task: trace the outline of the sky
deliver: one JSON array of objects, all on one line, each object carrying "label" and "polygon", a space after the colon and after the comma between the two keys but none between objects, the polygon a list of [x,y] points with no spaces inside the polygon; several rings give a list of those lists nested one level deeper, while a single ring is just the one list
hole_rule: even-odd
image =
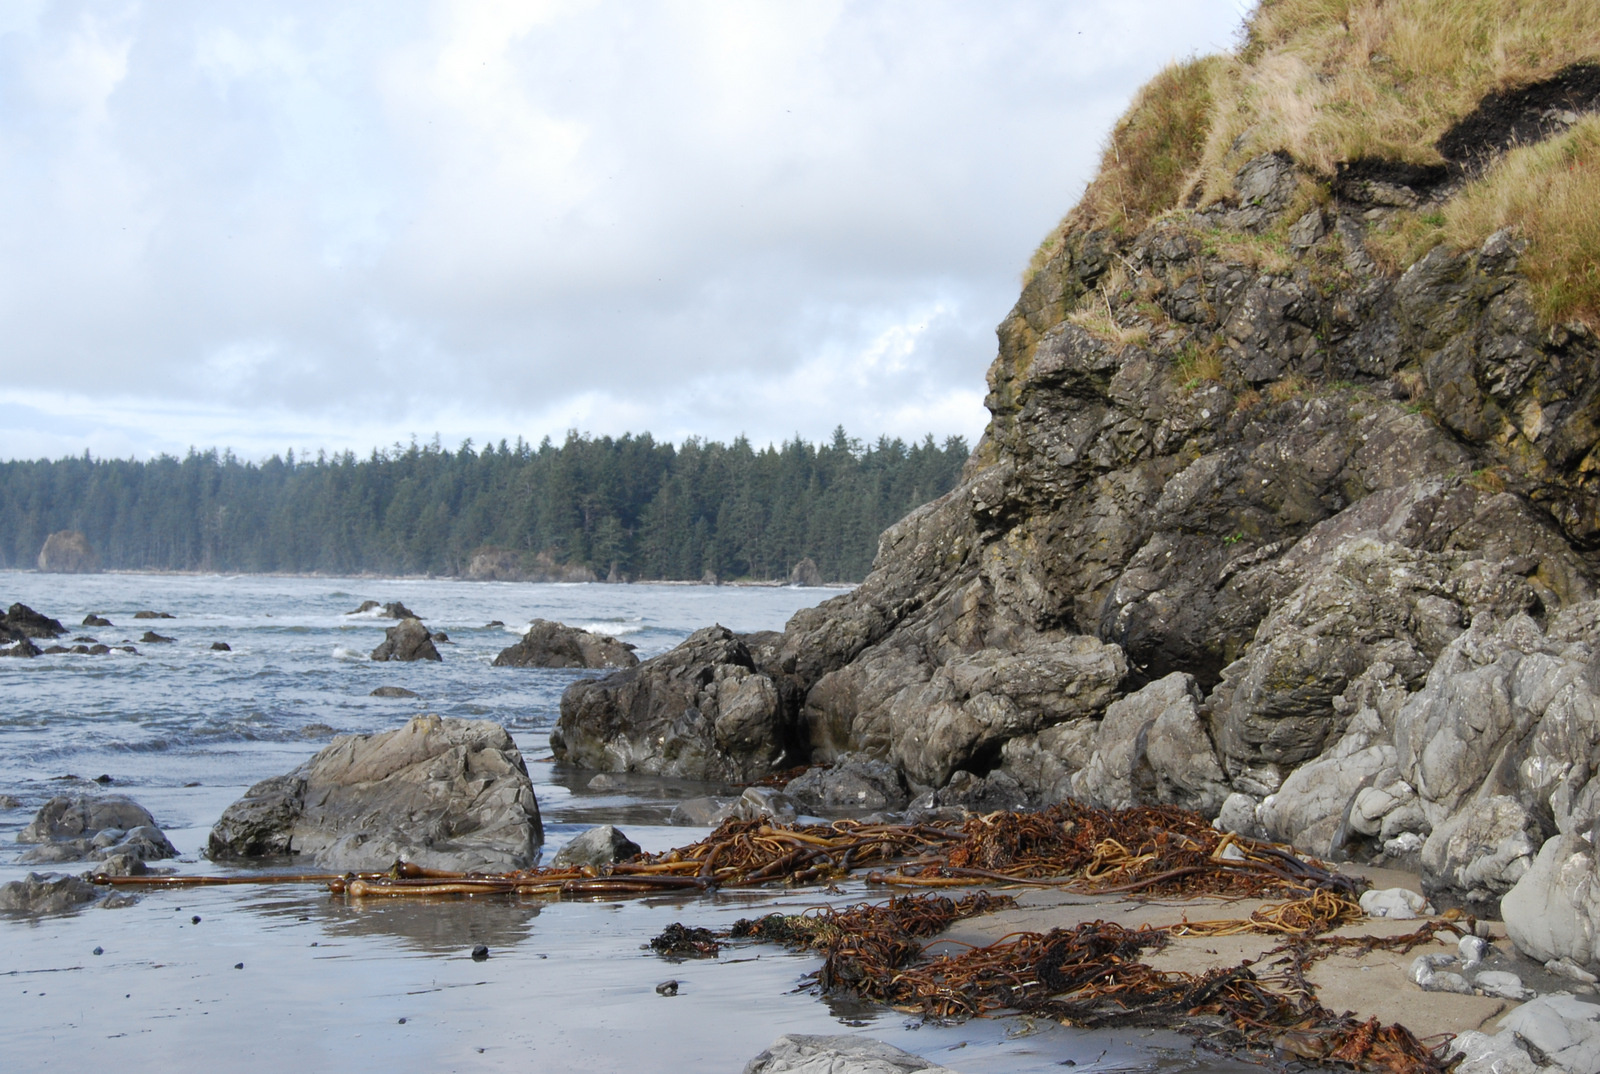
[{"label": "sky", "polygon": [[286,451],[368,449],[438,435],[444,444],[649,431],[659,439],[825,439],[837,425],[865,439],[981,434],[985,372],[1031,251],[1083,191],[1112,123],[1141,83],[1170,61],[1233,45],[1246,0],[567,1],[563,0],[93,0],[4,0],[0,16],[0,458],[140,457],[218,447],[252,459]]}]

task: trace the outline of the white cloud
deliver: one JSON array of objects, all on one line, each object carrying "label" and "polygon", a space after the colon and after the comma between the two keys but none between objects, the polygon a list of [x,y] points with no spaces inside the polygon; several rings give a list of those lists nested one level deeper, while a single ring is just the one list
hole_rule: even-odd
[{"label": "white cloud", "polygon": [[253,455],[291,445],[364,448],[438,430],[446,440],[651,430],[659,437],[821,437],[841,422],[856,436],[978,435],[994,326],[1015,298],[1017,275],[1033,246],[1083,188],[1107,127],[1139,83],[1174,56],[1226,46],[1240,17],[1237,0],[1041,0],[998,6],[964,2],[648,3],[481,0],[359,0],[333,8],[301,0],[262,5],[64,1],[10,6],[0,19],[0,322],[10,355],[0,455],[149,452],[219,444]]}]

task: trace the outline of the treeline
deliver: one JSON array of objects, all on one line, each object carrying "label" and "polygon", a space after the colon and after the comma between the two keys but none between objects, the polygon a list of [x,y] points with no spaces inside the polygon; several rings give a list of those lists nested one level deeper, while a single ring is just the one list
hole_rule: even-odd
[{"label": "treeline", "polygon": [[105,568],[279,572],[378,573],[461,575],[486,548],[533,571],[553,565],[642,579],[783,579],[802,558],[814,559],[826,581],[859,581],[870,567],[880,532],[913,508],[953,488],[969,449],[962,437],[911,444],[885,438],[866,446],[839,429],[826,445],[795,440],[756,451],[743,436],[728,445],[691,439],[679,447],[644,436],[596,437],[570,434],[564,443],[463,445],[456,450],[414,442],[360,458],[349,452],[307,460],[291,452],[256,464],[216,450],[137,461],[83,457],[0,463],[0,566],[32,568],[48,534],[65,528],[85,532]]}]

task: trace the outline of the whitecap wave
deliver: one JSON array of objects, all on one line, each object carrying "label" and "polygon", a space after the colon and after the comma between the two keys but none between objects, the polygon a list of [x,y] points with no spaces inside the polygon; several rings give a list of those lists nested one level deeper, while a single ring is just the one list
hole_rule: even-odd
[{"label": "whitecap wave", "polygon": [[341,645],[336,645],[332,651],[332,658],[336,660],[347,661],[354,661],[366,659],[366,654],[360,652]]},{"label": "whitecap wave", "polygon": [[638,633],[646,629],[642,624],[635,622],[620,623],[613,621],[595,621],[579,624],[580,628],[594,634],[601,634],[620,637]]}]

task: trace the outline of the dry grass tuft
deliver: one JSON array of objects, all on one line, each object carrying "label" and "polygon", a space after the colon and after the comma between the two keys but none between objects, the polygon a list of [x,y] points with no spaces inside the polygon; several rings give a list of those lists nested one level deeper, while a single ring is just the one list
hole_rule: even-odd
[{"label": "dry grass tuft", "polygon": [[1515,226],[1530,243],[1520,265],[1535,293],[1544,323],[1579,320],[1600,328],[1600,117],[1587,117],[1557,139],[1510,152],[1480,180],[1471,184],[1446,207],[1444,233],[1450,242],[1465,249],[1473,247],[1504,226]]},{"label": "dry grass tuft", "polygon": [[1113,128],[1098,171],[1076,208],[1034,253],[1025,277],[1029,280],[1059,249],[1064,231],[1105,228],[1119,234],[1136,233],[1152,218],[1177,204],[1204,147],[1212,103],[1210,95],[1213,69],[1225,62],[1221,57],[1207,57],[1169,65],[1141,89],[1130,108]]},{"label": "dry grass tuft", "polygon": [[1219,340],[1214,338],[1203,346],[1193,342],[1185,345],[1175,362],[1175,373],[1179,385],[1186,389],[1192,389],[1205,382],[1217,382],[1222,380],[1225,369]]}]

